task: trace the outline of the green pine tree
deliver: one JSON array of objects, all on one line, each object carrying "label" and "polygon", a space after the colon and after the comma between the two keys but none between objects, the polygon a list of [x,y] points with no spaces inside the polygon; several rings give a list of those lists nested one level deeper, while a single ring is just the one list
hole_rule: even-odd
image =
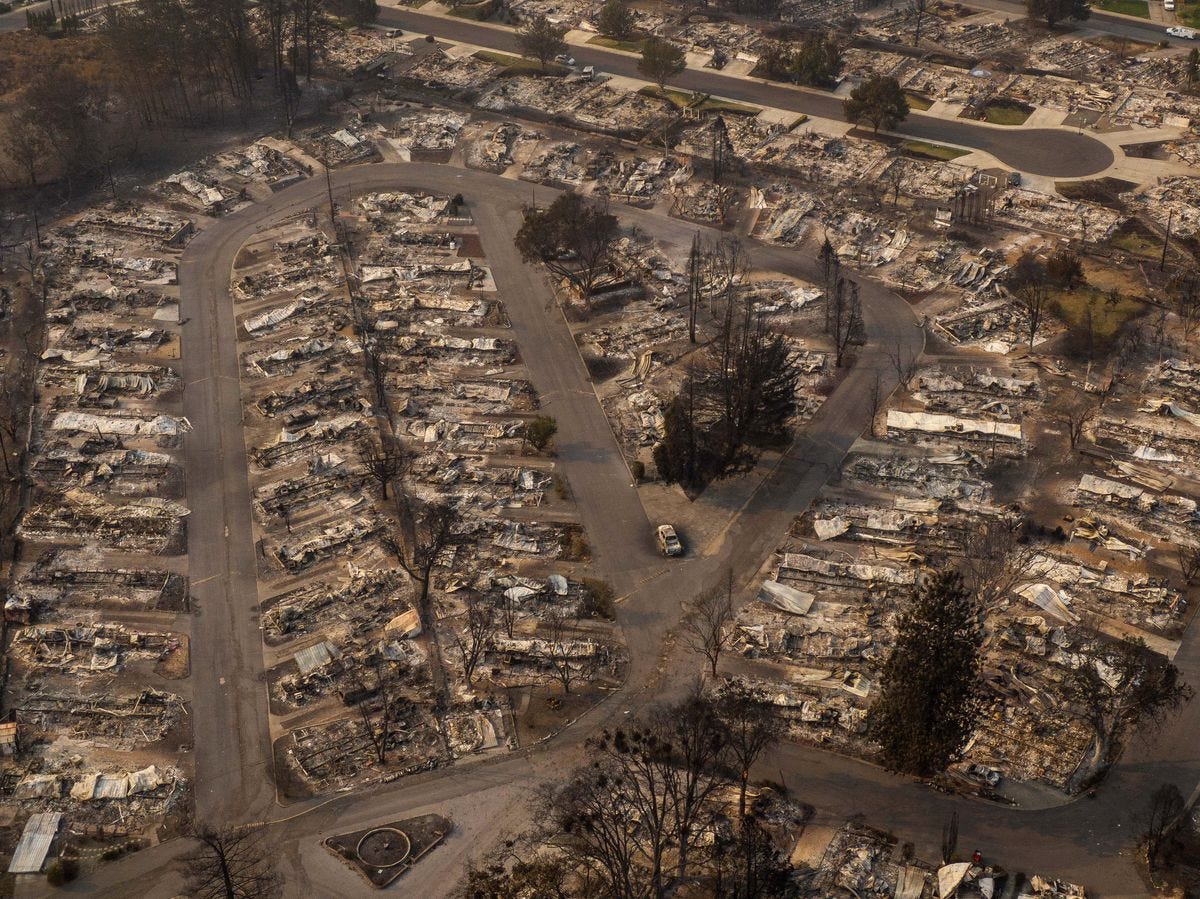
[{"label": "green pine tree", "polygon": [[868,714],[869,736],[880,746],[882,758],[889,768],[918,776],[931,776],[959,758],[972,732],[980,706],[980,653],[982,633],[978,611],[957,570],[933,573],[916,591],[910,605],[899,615],[897,642],[883,669],[880,693]]}]

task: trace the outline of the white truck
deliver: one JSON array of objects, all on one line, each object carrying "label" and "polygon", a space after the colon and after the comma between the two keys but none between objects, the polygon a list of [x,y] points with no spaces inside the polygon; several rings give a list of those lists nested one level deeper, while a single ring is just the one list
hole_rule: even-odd
[{"label": "white truck", "polygon": [[1191,40],[1195,40],[1200,33],[1196,30],[1182,26],[1177,25],[1166,27],[1166,34],[1179,38]]}]

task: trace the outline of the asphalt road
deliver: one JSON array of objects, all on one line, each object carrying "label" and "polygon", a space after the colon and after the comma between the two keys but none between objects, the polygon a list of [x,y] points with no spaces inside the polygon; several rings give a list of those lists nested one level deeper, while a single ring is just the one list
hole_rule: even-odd
[{"label": "asphalt road", "polygon": [[194,428],[184,439],[189,509],[189,576],[195,613],[191,645],[195,755],[197,770],[203,774],[196,787],[197,819],[216,822],[265,816],[274,805],[261,644],[258,628],[256,565],[245,449],[233,304],[229,292],[232,264],[239,247],[253,234],[257,223],[249,216],[234,216],[198,234],[183,253],[179,267],[184,413]]},{"label": "asphalt road", "polygon": [[[1067,22],[1066,25],[1081,31],[1091,31],[1153,43],[1165,40],[1174,46],[1183,47],[1195,46],[1197,41],[1172,37],[1166,34],[1165,25],[1145,20],[1140,21],[1107,13],[1093,7],[1089,18],[1082,22]],[[1025,4],[1020,0],[971,0],[967,5],[972,8],[1005,13],[1014,19],[1025,18]],[[1162,0],[1148,0],[1153,4]]]},{"label": "asphalt road", "polygon": [[[626,598],[618,612],[632,661],[626,688],[586,716],[548,751],[435,773],[363,796],[339,799],[327,809],[283,826],[279,837],[307,843],[320,823],[388,815],[434,800],[469,770],[487,771],[483,783],[495,784],[495,767],[521,773],[502,781],[534,783],[575,763],[583,735],[624,718],[628,710],[663,698],[688,684],[659,666],[662,644],[680,615],[680,605],[730,566],[742,582],[754,575],[794,516],[809,505],[865,426],[869,408],[864,399],[878,371],[887,388],[890,367],[884,351],[899,342],[907,353],[919,352],[923,338],[906,303],[893,294],[865,281],[862,295],[870,345],[766,482],[748,499],[717,556],[668,563],[654,552],[650,526],[574,343],[541,270],[524,265],[510,240],[529,186],[489,175],[435,165],[368,165],[335,173],[335,194],[409,185],[466,195],[480,227],[484,248],[535,387],[559,425],[556,462],[566,476],[595,554],[595,566]],[[186,249],[180,267],[186,413],[194,426],[186,447],[189,478],[191,572],[198,613],[193,636],[193,704],[198,818],[211,821],[275,820],[322,805],[325,800],[275,809],[257,613],[257,597],[233,310],[228,288],[232,263],[240,246],[259,229],[324,201],[324,179],[310,179],[204,229]],[[649,212],[618,207],[621,218],[683,248],[689,244],[696,226]],[[815,262],[780,248],[753,247],[755,263],[810,278],[817,277]],[[487,833],[522,817],[523,789],[503,800],[503,814],[491,815],[468,830],[475,846]],[[294,876],[301,882],[324,859],[299,850],[293,857]],[[106,869],[100,877],[115,884],[146,862],[143,858],[126,873]],[[466,825],[477,802],[473,799],[458,817]],[[164,870],[161,885],[168,893],[172,875]],[[155,850],[155,855],[174,855],[177,846]]]},{"label": "asphalt road", "polygon": [[[988,152],[1012,168],[1032,174],[1060,177],[1078,177],[1100,172],[1113,163],[1113,152],[1104,144],[1086,135],[1063,129],[1014,129],[911,113],[896,132],[912,139],[970,147]],[[744,102],[773,107],[836,120],[845,120],[841,99],[830,94],[766,81],[731,77],[716,71],[689,68],[672,80],[671,86],[717,95]],[[456,19],[422,14],[413,10],[382,7],[379,23],[517,54],[516,33],[508,29]],[[571,52],[579,66],[594,65],[598,71],[638,78],[637,58],[599,48],[571,46]]]},{"label": "asphalt road", "polygon": [[[529,819],[527,801],[537,787],[587,758],[581,741],[597,729],[626,721],[640,709],[686,690],[697,665],[670,638],[681,602],[715,581],[728,565],[741,584],[750,581],[794,517],[811,503],[868,422],[870,391],[877,373],[888,391],[894,380],[887,350],[919,351],[923,337],[906,302],[868,279],[860,281],[869,340],[855,365],[804,429],[772,475],[738,510],[715,553],[666,563],[652,551],[649,526],[610,430],[541,270],[523,265],[508,239],[529,185],[481,173],[435,165],[399,164],[356,167],[335,173],[336,194],[418,185],[426,189],[464,194],[481,228],[484,247],[535,385],[559,423],[558,456],[596,553],[595,568],[628,595],[617,609],[632,661],[625,686],[547,744],[358,792],[279,808],[273,805],[252,558],[229,272],[236,250],[255,230],[324,201],[324,179],[310,179],[209,227],[186,250],[180,271],[184,329],[185,409],[196,429],[188,438],[191,562],[199,610],[193,645],[197,807],[209,820],[276,821],[268,832],[291,895],[345,895],[351,876],[317,845],[321,836],[431,810],[450,815],[458,827],[446,845],[406,876],[406,894],[443,896],[465,864],[499,836]],[[1200,704],[1192,704],[1152,746],[1133,745],[1102,787],[1100,797],[1042,810],[1011,809],[946,795],[859,761],[805,746],[784,746],[761,766],[758,775],[783,781],[833,823],[860,812],[932,857],[938,853],[941,826],[953,810],[961,813],[961,848],[977,848],[1004,865],[1070,877],[1108,898],[1144,895],[1128,853],[1136,833],[1135,819],[1152,787],[1169,779],[1189,794],[1200,771],[1194,736],[1200,726]],[[174,896],[179,884],[168,863],[184,846],[175,841],[98,869],[77,891],[116,897],[136,880],[147,896]],[[678,247],[687,247],[696,226],[647,211],[616,207],[622,220]],[[755,264],[815,279],[816,261],[786,249],[753,245]],[[1176,660],[1192,683],[1199,680],[1200,636],[1192,632]]]}]

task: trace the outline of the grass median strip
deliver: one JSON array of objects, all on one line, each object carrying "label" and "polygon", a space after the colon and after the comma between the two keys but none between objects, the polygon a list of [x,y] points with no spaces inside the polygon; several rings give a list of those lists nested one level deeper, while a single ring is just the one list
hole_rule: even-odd
[{"label": "grass median strip", "polygon": [[600,35],[596,35],[589,38],[586,43],[612,49],[641,54],[642,50],[642,41],[638,40],[620,40]]},{"label": "grass median strip", "polygon": [[489,2],[474,4],[463,4],[454,6],[448,11],[447,15],[473,21],[483,21],[489,18],[495,11],[493,4]]},{"label": "grass median strip", "polygon": [[905,91],[905,97],[910,110],[923,111],[930,109],[933,104],[931,100],[924,96],[913,91]]},{"label": "grass median strip", "polygon": [[535,60],[490,50],[480,50],[472,54],[475,58],[506,67],[507,72],[522,72],[560,74],[568,71],[565,67],[551,62],[544,69],[539,62]]},{"label": "grass median strip", "polygon": [[944,145],[936,144],[923,141],[910,140],[905,142],[901,145],[905,151],[911,154],[922,156],[942,161],[949,161],[969,154],[970,151]]},{"label": "grass median strip", "polygon": [[1102,0],[1097,5],[1098,9],[1108,12],[1148,19],[1150,17],[1147,0]]},{"label": "grass median strip", "polygon": [[1006,126],[1018,126],[1024,124],[1033,112],[1032,108],[1018,103],[1001,100],[997,100],[987,104],[984,110],[984,118],[988,123]]},{"label": "grass median strip", "polygon": [[[669,88],[661,90],[657,86],[649,85],[637,91],[644,96],[666,100],[680,110],[695,106],[698,98],[703,97],[697,107],[703,111],[720,112],[739,115],[756,116],[762,112],[762,108],[719,98],[709,97]],[[807,120],[806,116],[799,121]]]}]

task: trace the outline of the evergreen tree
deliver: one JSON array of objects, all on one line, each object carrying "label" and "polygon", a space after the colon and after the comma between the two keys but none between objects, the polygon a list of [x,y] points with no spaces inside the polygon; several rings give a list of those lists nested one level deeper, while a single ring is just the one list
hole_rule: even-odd
[{"label": "evergreen tree", "polygon": [[537,60],[543,69],[557,55],[568,52],[564,37],[567,30],[554,25],[542,14],[528,20],[517,32],[517,43],[522,54]]},{"label": "evergreen tree", "polygon": [[598,29],[601,34],[612,39],[622,41],[629,40],[635,33],[635,20],[633,12],[622,0],[607,0],[598,15],[597,22]]},{"label": "evergreen tree", "polygon": [[843,103],[846,119],[854,124],[869,123],[876,134],[881,129],[890,130],[906,118],[910,111],[903,91],[895,77],[873,75],[856,87]]},{"label": "evergreen tree", "polygon": [[957,570],[935,572],[917,589],[910,604],[899,616],[897,642],[883,669],[880,693],[868,714],[869,736],[880,746],[883,759],[888,768],[919,776],[935,775],[959,757],[972,732],[979,709],[981,628],[978,611]]},{"label": "evergreen tree", "polygon": [[1044,20],[1048,27],[1053,27],[1059,22],[1069,18],[1079,21],[1083,21],[1090,17],[1090,8],[1085,0],[1025,0],[1026,11],[1029,18],[1040,18]]},{"label": "evergreen tree", "polygon": [[642,57],[638,64],[639,73],[655,82],[661,90],[665,88],[665,82],[686,69],[686,58],[683,51],[677,44],[651,35],[643,44]]}]

